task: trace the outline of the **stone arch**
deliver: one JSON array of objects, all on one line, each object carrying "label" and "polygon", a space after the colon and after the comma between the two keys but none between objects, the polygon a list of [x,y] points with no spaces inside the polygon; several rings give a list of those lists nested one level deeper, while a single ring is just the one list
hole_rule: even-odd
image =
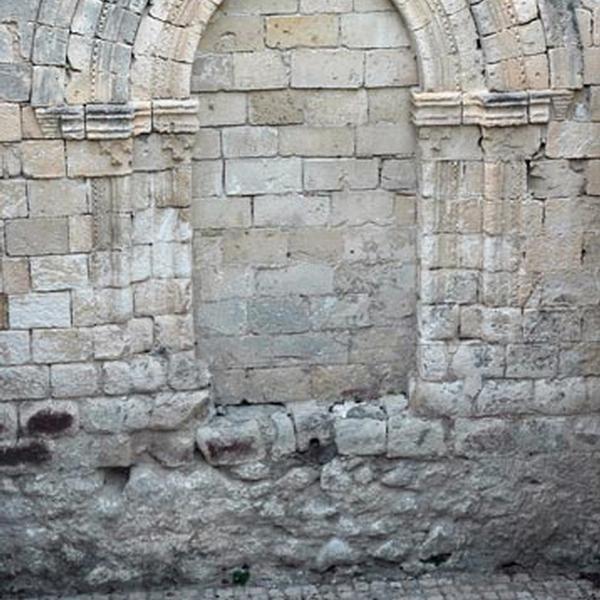
[{"label": "stone arch", "polygon": [[[23,58],[28,51],[24,45],[10,70],[10,100],[31,98],[33,106],[55,106],[187,98],[194,52],[205,28],[222,0],[133,0],[123,3],[66,0],[62,2],[43,2],[38,16],[14,8],[7,16],[26,28],[32,20],[36,26],[29,70]],[[478,2],[463,0],[393,0],[409,30],[419,59],[421,90],[425,92],[469,92],[485,90],[498,92],[537,89],[576,89],[582,86],[582,45],[578,28],[564,6],[547,0],[482,0]],[[25,34],[21,33],[15,47],[24,44]]]}]

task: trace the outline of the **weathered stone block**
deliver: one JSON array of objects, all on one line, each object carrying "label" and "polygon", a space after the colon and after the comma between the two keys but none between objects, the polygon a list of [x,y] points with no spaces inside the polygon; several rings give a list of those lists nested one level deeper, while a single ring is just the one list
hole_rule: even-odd
[{"label": "weathered stone block", "polygon": [[266,51],[249,54],[234,54],[233,59],[233,67],[234,89],[243,90],[257,90],[278,89],[285,88],[288,84],[289,79],[288,70],[281,53],[273,51]]},{"label": "weathered stone block", "polygon": [[421,419],[407,415],[390,417],[388,425],[387,456],[392,458],[429,457],[444,455],[447,451],[443,424],[440,420]]},{"label": "weathered stone block", "polygon": [[127,174],[131,172],[133,145],[132,139],[124,140],[82,141],[67,141],[67,160],[69,177],[96,177],[108,175],[114,176]]},{"label": "weathered stone block", "polygon": [[89,213],[88,196],[88,188],[84,183],[72,181],[66,180],[34,181],[29,182],[28,187],[31,214],[35,217],[52,217],[78,215]]},{"label": "weathered stone block", "polygon": [[293,88],[357,88],[361,86],[364,80],[363,53],[359,51],[342,49],[331,50],[297,50],[292,52],[292,72],[291,83]]},{"label": "weathered stone block", "polygon": [[0,133],[0,142],[14,142],[22,140],[21,119],[21,111],[18,105],[14,104],[8,104],[0,103],[0,122],[2,122],[2,130]]},{"label": "weathered stone block", "polygon": [[301,93],[288,90],[275,90],[264,92],[254,92],[249,94],[248,101],[249,121],[255,125],[278,125],[299,124],[303,122],[304,118],[303,103]]},{"label": "weathered stone block", "polygon": [[100,391],[99,378],[99,370],[96,365],[92,364],[80,363],[82,364],[56,364],[51,366],[51,384],[53,397],[58,398],[63,398],[86,397],[97,395]]},{"label": "weathered stone block", "polygon": [[27,192],[25,182],[16,180],[2,180],[0,183],[0,218],[5,219],[10,219],[28,216]]},{"label": "weathered stone block", "polygon": [[299,156],[313,156],[328,157],[351,156],[354,152],[354,131],[350,128],[326,128],[322,127],[314,128],[303,126],[293,126],[281,128],[279,135],[279,151],[282,156],[294,155]]},{"label": "weathered stone block", "polygon": [[407,31],[398,15],[390,15],[389,13],[371,12],[360,14],[350,14],[341,16],[341,41],[343,45],[352,48],[373,48],[410,47],[410,42]]},{"label": "weathered stone block", "polygon": [[302,165],[299,158],[274,158],[272,159],[236,159],[226,161],[225,183],[227,195],[249,195],[293,192],[302,190]]},{"label": "weathered stone block", "polygon": [[338,450],[340,454],[353,456],[370,456],[384,454],[386,450],[386,433],[387,425],[386,421],[382,419],[362,418],[335,418],[335,439]]},{"label": "weathered stone block", "polygon": [[25,141],[22,145],[22,152],[23,168],[24,174],[34,178],[57,178],[66,176],[66,167],[64,141],[60,140],[38,140],[34,141]]},{"label": "weathered stone block", "polygon": [[38,331],[34,331],[32,337],[32,349],[34,362],[47,364],[50,363],[63,363],[83,361],[92,359],[93,353],[93,341],[92,332],[88,329],[67,329],[63,330],[55,329],[57,330]]},{"label": "weathered stone block", "polygon": [[11,296],[9,300],[9,316],[11,328],[20,329],[66,327],[71,326],[71,301],[69,292],[52,292],[48,293],[35,293],[19,296]]},{"label": "weathered stone block", "polygon": [[339,23],[336,15],[327,15],[279,16],[266,18],[266,44],[270,47],[282,48],[305,47],[336,46],[338,42],[339,32]]},{"label": "weathered stone block", "polygon": [[30,262],[32,288],[36,291],[57,291],[84,287],[88,285],[89,281],[88,276],[88,265],[87,256],[83,255],[66,255],[64,256],[53,256],[36,258],[32,258]]},{"label": "weathered stone block", "polygon": [[49,370],[48,366],[15,366],[13,367],[4,367],[0,368],[0,400],[19,400],[45,398],[50,395]]},{"label": "weathered stone block", "polygon": [[239,465],[260,460],[266,456],[266,445],[260,430],[259,423],[254,419],[238,423],[234,423],[224,418],[216,418],[208,425],[199,428],[196,433],[196,443],[206,461],[214,466],[224,466]]}]

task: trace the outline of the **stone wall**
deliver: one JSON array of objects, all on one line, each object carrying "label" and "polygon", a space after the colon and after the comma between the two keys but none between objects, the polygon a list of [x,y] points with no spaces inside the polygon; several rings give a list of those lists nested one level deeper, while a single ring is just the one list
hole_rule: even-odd
[{"label": "stone wall", "polygon": [[416,347],[415,137],[410,120],[410,87],[417,83],[417,69],[406,28],[391,4],[363,5],[354,11],[343,6],[307,5],[299,16],[292,5],[255,7],[225,2],[206,31],[193,67],[192,90],[199,92],[200,129],[194,149],[193,209],[195,232],[195,314],[200,353],[211,366],[214,397],[218,402],[283,402],[311,399],[375,398],[389,392],[406,392],[409,374],[414,370]]},{"label": "stone wall", "polygon": [[[522,0],[393,0],[394,12],[385,0],[277,0],[277,8],[263,0],[139,0],[33,0],[0,3],[0,507],[0,591],[90,589],[178,581],[217,582],[247,564],[254,578],[327,577],[333,572],[417,572],[437,569],[598,568],[600,531],[597,513],[600,424],[600,63],[600,11],[595,1]],[[339,332],[325,322],[353,298],[339,281],[366,285],[367,321],[346,321]],[[321,252],[317,240],[333,230],[344,239],[339,251],[319,261],[297,254],[298,233],[311,227],[306,252]],[[297,123],[261,122],[257,105],[274,99],[263,115],[296,114]],[[305,331],[289,331],[293,307],[306,316]],[[401,352],[390,343],[400,334],[408,339]],[[366,186],[375,161],[378,177]],[[333,276],[328,288],[316,274]],[[419,64],[416,76],[409,39]]]}]

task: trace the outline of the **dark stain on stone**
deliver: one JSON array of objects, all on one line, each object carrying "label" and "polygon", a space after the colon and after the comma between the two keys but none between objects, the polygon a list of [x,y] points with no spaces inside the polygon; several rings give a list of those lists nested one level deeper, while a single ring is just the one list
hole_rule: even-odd
[{"label": "dark stain on stone", "polygon": [[68,413],[60,412],[56,412],[49,410],[44,410],[37,413],[30,418],[27,424],[27,430],[29,434],[58,434],[68,429],[73,424],[73,417]]},{"label": "dark stain on stone", "polygon": [[40,442],[33,442],[24,446],[0,448],[0,466],[16,466],[24,464],[40,464],[49,461],[51,457],[50,452],[46,445]]},{"label": "dark stain on stone", "polygon": [[234,440],[230,442],[211,440],[206,443],[208,452],[211,458],[218,459],[228,455],[228,457],[235,456],[242,456],[253,451],[253,442],[246,440]]}]

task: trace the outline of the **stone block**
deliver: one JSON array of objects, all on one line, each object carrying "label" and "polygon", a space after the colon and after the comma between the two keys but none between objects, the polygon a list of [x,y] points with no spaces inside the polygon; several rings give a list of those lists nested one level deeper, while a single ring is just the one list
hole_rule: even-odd
[{"label": "stone block", "polygon": [[30,260],[31,278],[31,284],[34,291],[57,291],[85,287],[89,284],[88,271],[88,260],[86,255],[67,255],[61,256],[35,257]]},{"label": "stone block", "polygon": [[377,187],[379,178],[379,168],[378,161],[374,159],[309,159],[304,162],[304,190],[309,191],[340,191],[344,189],[356,190],[363,189],[373,189]]},{"label": "stone block", "polygon": [[221,135],[219,129],[207,128],[201,128],[197,133],[194,142],[192,158],[197,159],[215,159],[221,157]]},{"label": "stone block", "polygon": [[240,125],[245,123],[247,118],[247,95],[243,93],[220,92],[211,94],[203,94],[198,97],[198,108],[199,122],[201,127],[211,127],[229,125]]},{"label": "stone block", "polygon": [[25,175],[35,178],[58,178],[66,176],[66,167],[64,141],[60,140],[37,140],[23,142],[22,149],[23,171]]},{"label": "stone block", "polygon": [[171,388],[175,390],[195,390],[206,387],[210,381],[210,375],[207,364],[197,358],[194,351],[178,352],[169,356],[168,375],[168,383]]},{"label": "stone block", "polygon": [[300,264],[279,269],[259,270],[256,276],[256,289],[259,294],[269,296],[278,296],[292,294],[306,295],[319,294],[333,294],[334,272],[333,267],[327,265],[307,264]]},{"label": "stone block", "polygon": [[404,124],[381,124],[361,126],[357,128],[356,147],[357,156],[398,155],[409,157],[413,155],[416,144],[414,131],[412,127],[408,122]]},{"label": "stone block", "polygon": [[51,27],[42,25],[36,28],[33,50],[33,62],[37,65],[54,65],[61,66],[65,64],[68,39],[70,34],[67,30],[55,27]]},{"label": "stone block", "polygon": [[221,53],[230,52],[253,52],[264,49],[263,26],[263,19],[254,13],[250,15],[237,16],[222,14],[212,21],[210,26],[202,37],[199,46],[199,51],[217,52]]},{"label": "stone block", "polygon": [[381,175],[381,185],[384,189],[396,191],[404,193],[415,193],[417,189],[417,168],[414,161],[409,159],[399,160],[390,159],[384,160]]},{"label": "stone block", "polygon": [[233,67],[234,89],[239,90],[258,90],[279,89],[287,87],[289,82],[289,78],[288,69],[281,53],[274,51],[265,51],[248,54],[233,54]]},{"label": "stone block", "polygon": [[312,47],[318,47],[337,46],[339,34],[339,22],[337,17],[331,13],[326,15],[274,16],[266,18],[266,46],[277,48]]},{"label": "stone block", "polygon": [[370,313],[372,308],[372,299],[366,294],[353,295],[348,294],[342,297],[332,296],[322,296],[311,299],[311,322],[315,330],[342,329],[355,329],[373,325]]},{"label": "stone block", "polygon": [[366,90],[341,90],[322,89],[318,90],[298,92],[303,100],[304,112],[306,124],[312,127],[340,127],[361,125],[368,123],[368,98]]},{"label": "stone block", "polygon": [[26,219],[9,222],[6,227],[7,252],[10,256],[27,256],[53,254],[63,254],[68,252],[68,224],[65,218],[54,218],[52,219]]},{"label": "stone block", "polygon": [[253,92],[248,95],[248,107],[250,124],[259,125],[282,125],[299,124],[303,122],[304,118],[303,101],[301,93],[290,90],[273,90],[262,92]]},{"label": "stone block", "polygon": [[165,360],[161,358],[149,355],[142,355],[131,359],[129,372],[131,382],[134,392],[150,392],[160,390],[166,386],[167,378],[167,365]]},{"label": "stone block", "polygon": [[294,155],[298,156],[321,157],[351,156],[354,152],[354,131],[350,128],[328,128],[322,127],[314,128],[303,126],[291,126],[280,129],[279,136],[279,153],[284,156]]},{"label": "stone block", "polygon": [[506,376],[518,378],[540,378],[551,377],[556,374],[558,366],[558,348],[550,344],[516,344],[507,346],[507,363]]},{"label": "stone block", "polygon": [[93,245],[93,217],[90,215],[81,215],[77,216],[72,216],[68,218],[69,240],[69,246],[70,252],[76,253],[81,252],[91,252]]},{"label": "stone block", "polygon": [[308,331],[310,327],[309,306],[307,300],[296,297],[287,297],[279,299],[262,299],[248,303],[248,327],[250,332],[259,334],[278,333],[296,333]]},{"label": "stone block", "polygon": [[384,454],[386,450],[386,435],[387,425],[386,421],[382,419],[364,418],[341,418],[337,417],[334,422],[335,432],[335,440],[339,453],[343,455],[354,456],[374,456]]},{"label": "stone block", "polygon": [[600,196],[600,160],[592,160],[588,161],[586,169],[586,192],[591,195]]},{"label": "stone block", "polygon": [[18,419],[16,406],[9,404],[2,404],[0,407],[0,440],[8,440],[13,441],[16,439],[18,430]]},{"label": "stone block", "polygon": [[52,217],[81,215],[89,212],[87,185],[83,183],[64,179],[65,180],[31,181],[28,184],[29,198],[31,214],[34,217]]},{"label": "stone block", "polygon": [[136,316],[152,316],[187,313],[190,307],[191,299],[191,290],[189,280],[183,279],[181,280],[153,280],[141,283],[134,286],[134,305]]},{"label": "stone block", "polygon": [[0,400],[12,400],[41,399],[50,396],[49,373],[49,368],[46,366],[13,366],[13,367],[0,367]]},{"label": "stone block", "polygon": [[204,52],[196,56],[192,71],[192,77],[191,88],[192,92],[209,92],[230,89],[233,87],[233,55],[204,53]]},{"label": "stone block", "polygon": [[28,363],[31,359],[29,333],[24,331],[0,331],[0,364],[5,365],[16,365]]},{"label": "stone block", "polygon": [[600,48],[584,48],[583,53],[584,72],[583,75],[583,83],[587,85],[596,85],[600,84]]},{"label": "stone block", "polygon": [[193,205],[193,224],[196,229],[246,228],[250,226],[252,218],[251,209],[251,203],[249,198],[231,197],[203,197],[198,199]]},{"label": "stone block", "polygon": [[220,196],[223,192],[223,162],[220,160],[202,160],[193,162],[193,169],[192,173],[194,194],[202,197],[211,196]]},{"label": "stone block", "polygon": [[409,458],[442,456],[447,452],[444,427],[442,422],[438,420],[416,418],[408,415],[389,417],[388,424],[387,457],[392,458]]},{"label": "stone block", "polygon": [[132,290],[128,288],[119,289],[108,288],[106,289],[97,289],[77,290],[73,292],[73,321],[75,326],[84,327],[112,323],[122,323],[132,318],[133,306]]},{"label": "stone block", "polygon": [[0,103],[0,121],[2,124],[2,128],[0,132],[0,142],[16,142],[22,140],[21,117],[21,110],[17,104]]},{"label": "stone block", "polygon": [[17,180],[0,180],[0,218],[7,219],[19,218],[28,216],[27,191],[25,182]]},{"label": "stone block", "polygon": [[331,226],[356,226],[370,224],[375,224],[379,226],[392,224],[394,217],[394,194],[383,190],[347,192],[334,193],[332,197]]},{"label": "stone block", "polygon": [[0,64],[0,100],[12,102],[24,102],[28,101],[31,93],[32,71],[32,67],[28,64],[23,63],[19,64]]},{"label": "stone block", "polygon": [[23,294],[28,293],[31,289],[29,267],[29,260],[26,258],[4,258],[1,263],[1,268],[4,294]]},{"label": "stone block", "polygon": [[326,225],[329,219],[330,207],[330,199],[325,196],[290,195],[273,196],[269,195],[256,197],[253,204],[254,212],[254,226],[259,227],[297,227]]},{"label": "stone block", "polygon": [[246,333],[247,325],[247,312],[245,300],[231,299],[213,303],[201,303],[196,307],[195,315],[198,329],[205,335],[241,335]]},{"label": "stone block", "polygon": [[291,85],[295,88],[358,88],[363,84],[364,76],[363,53],[355,50],[340,49],[314,50],[305,49],[292,51],[292,68]]},{"label": "stone block", "polygon": [[51,292],[49,293],[35,293],[18,296],[11,296],[9,300],[9,316],[11,328],[18,329],[65,327],[69,327],[71,323],[71,301],[69,292]]},{"label": "stone block", "polygon": [[67,141],[67,161],[69,177],[92,177],[125,175],[131,172],[133,146],[132,139],[124,140],[80,141]]},{"label": "stone block", "polygon": [[259,157],[276,156],[278,147],[278,134],[277,129],[269,127],[246,127],[225,128],[222,132],[223,140],[223,155],[228,158]]},{"label": "stone block", "polygon": [[568,158],[572,159],[585,158],[600,158],[600,123],[586,123],[571,121],[554,121],[549,124],[547,138],[547,144],[546,153],[549,158]]},{"label": "stone block", "polygon": [[565,415],[589,412],[595,411],[600,403],[600,396],[594,397],[588,394],[585,378],[572,377],[564,379],[541,379],[533,382],[535,391],[533,400],[529,398],[530,403],[536,412],[547,415]]},{"label": "stone block", "polygon": [[344,46],[351,48],[385,48],[410,47],[410,41],[408,34],[399,15],[379,12],[366,12],[343,15],[341,19],[341,41]]},{"label": "stone block", "polygon": [[265,403],[302,401],[310,396],[310,385],[309,378],[303,367],[268,368],[253,369],[235,369],[213,372],[213,386],[218,403],[233,404],[239,404],[240,398],[254,404]]},{"label": "stone block", "polygon": [[93,356],[93,339],[91,330],[87,329],[56,329],[54,330],[34,330],[32,336],[32,345],[33,361],[37,363],[61,363],[76,362],[90,360]]},{"label": "stone block", "polygon": [[371,50],[366,53],[365,76],[365,86],[369,88],[380,87],[384,88],[391,87],[407,87],[416,85],[418,82],[417,65],[412,51],[409,48],[400,50],[396,49],[392,50]]},{"label": "stone block", "polygon": [[263,230],[251,229],[247,230],[231,231],[225,232],[222,245],[223,251],[222,257],[225,264],[253,264],[257,266],[278,266],[286,263],[287,238],[284,233],[275,229]]},{"label": "stone block", "polygon": [[215,466],[225,466],[240,465],[258,461],[266,457],[266,444],[263,438],[258,421],[253,418],[243,422],[232,422],[224,418],[216,418],[209,425],[201,427],[196,431],[196,443],[200,451],[207,462]]},{"label": "stone block", "polygon": [[227,195],[248,195],[281,193],[301,191],[302,187],[302,164],[299,158],[274,158],[272,159],[234,159],[226,161],[225,182]]},{"label": "stone block", "polygon": [[87,397],[96,395],[100,393],[99,376],[99,371],[95,364],[55,364],[51,366],[51,384],[53,397],[58,398],[64,398]]},{"label": "stone block", "polygon": [[305,452],[311,449],[316,453],[326,450],[335,437],[334,430],[334,417],[327,407],[314,401],[307,401],[294,403],[289,406],[296,432],[297,448],[298,452]]}]

